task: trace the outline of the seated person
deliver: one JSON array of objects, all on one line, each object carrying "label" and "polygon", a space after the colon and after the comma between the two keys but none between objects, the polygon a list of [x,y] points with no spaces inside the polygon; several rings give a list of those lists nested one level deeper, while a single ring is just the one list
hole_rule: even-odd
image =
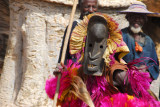
[{"label": "seated person", "polygon": [[147,15],[150,14],[156,14],[147,10],[146,5],[140,2],[136,2],[136,3],[131,5],[127,10],[121,11],[121,13],[125,13],[126,15],[126,19],[127,19],[129,23],[129,27],[122,29],[122,33],[124,42],[126,43],[130,51],[130,53],[126,55],[123,59],[128,63],[134,60],[139,59],[144,59],[144,61],[142,65],[137,64],[137,68],[142,69],[143,72],[149,72],[152,79],[153,80],[157,79],[159,74],[159,64],[155,48],[155,45],[151,38],[143,32],[142,33],[142,28],[144,24],[147,20]]}]

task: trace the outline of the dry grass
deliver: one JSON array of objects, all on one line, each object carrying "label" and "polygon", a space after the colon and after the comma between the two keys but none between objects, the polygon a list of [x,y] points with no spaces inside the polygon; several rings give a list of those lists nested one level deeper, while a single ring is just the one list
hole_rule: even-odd
[{"label": "dry grass", "polygon": [[10,0],[0,0],[0,34],[8,34],[9,32],[9,2],[8,1]]}]

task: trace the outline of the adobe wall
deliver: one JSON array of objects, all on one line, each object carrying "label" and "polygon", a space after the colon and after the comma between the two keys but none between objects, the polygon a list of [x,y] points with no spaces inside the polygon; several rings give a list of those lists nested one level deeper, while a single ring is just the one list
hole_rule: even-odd
[{"label": "adobe wall", "polygon": [[[48,98],[44,90],[45,86],[45,82],[49,75],[52,75],[58,61],[62,40],[65,28],[68,24],[72,7],[72,0],[10,0],[10,31],[8,45],[8,49],[7,49],[2,72],[0,79],[0,104],[3,107],[10,106],[8,107],[16,106],[20,107],[29,106],[36,106],[34,107],[40,106],[51,107],[53,102],[53,101]],[[119,28],[125,28],[128,24],[123,15],[119,15],[117,12],[130,4],[133,0],[108,0],[108,2],[105,0],[101,0],[100,5],[99,11],[106,13],[114,19],[119,23]],[[78,19],[80,13],[77,9],[74,20]]]},{"label": "adobe wall", "polygon": [[[48,98],[44,90],[45,86],[45,82],[49,75],[52,75],[58,61],[62,40],[63,34],[65,29],[68,24],[69,19],[71,11],[71,6],[53,2],[47,2],[40,0],[10,0],[10,32],[7,51],[6,52],[3,69],[1,74],[0,83],[0,105],[12,107],[10,106],[52,106],[53,101]],[[123,22],[124,15],[117,16],[116,10],[114,9],[111,10],[107,8],[105,9],[100,7],[99,11],[107,13],[114,18],[117,22]],[[79,18],[79,11],[78,9],[75,15],[75,20]],[[127,24],[124,20],[124,23],[121,23],[120,26],[121,28],[127,26]]]}]

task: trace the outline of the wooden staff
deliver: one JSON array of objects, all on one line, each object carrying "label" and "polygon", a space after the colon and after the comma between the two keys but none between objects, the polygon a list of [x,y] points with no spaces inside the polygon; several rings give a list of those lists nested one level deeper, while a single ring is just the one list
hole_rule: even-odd
[{"label": "wooden staff", "polygon": [[[64,64],[65,56],[68,44],[69,37],[71,30],[73,22],[73,20],[76,9],[78,2],[78,0],[74,0],[72,11],[70,17],[69,24],[66,35],[63,48],[61,60],[61,64],[63,67]],[[60,86],[60,81],[61,75],[59,72],[58,76],[57,85],[55,94],[54,98],[53,107],[56,107],[57,103],[59,90]]]}]

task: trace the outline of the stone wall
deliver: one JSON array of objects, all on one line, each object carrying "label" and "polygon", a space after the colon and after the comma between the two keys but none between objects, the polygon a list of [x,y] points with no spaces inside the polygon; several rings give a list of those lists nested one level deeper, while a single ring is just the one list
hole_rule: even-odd
[{"label": "stone wall", "polygon": [[[135,0],[100,0],[98,1],[99,3],[99,7],[104,7],[117,8],[118,6],[118,8],[122,7],[126,7],[130,5],[132,2],[137,1]],[[53,3],[57,3],[62,4],[69,5],[69,6],[73,5],[73,0],[42,0],[44,1]]]},{"label": "stone wall", "polygon": [[[68,24],[71,11],[72,0],[10,0],[10,32],[8,44],[8,49],[7,49],[2,72],[0,79],[0,103],[1,107],[6,107],[6,106],[10,107],[14,106],[23,107],[25,106],[30,107],[36,107],[40,106],[47,107],[51,107],[53,102],[53,101],[48,98],[44,90],[45,86],[45,82],[49,75],[52,75],[58,61],[62,40],[63,35],[65,29]],[[101,0],[100,5],[99,11],[106,13],[114,19],[119,23],[119,28],[125,28],[128,24],[126,20],[122,14],[120,15],[116,13],[122,8],[114,8],[117,7],[125,7],[135,0],[108,0],[108,2]],[[75,20],[79,18],[79,10],[77,10],[75,16]],[[110,9],[106,7],[113,7]]]},{"label": "stone wall", "polygon": [[[47,106],[52,105],[52,100],[48,99],[44,89],[45,85],[45,82],[49,75],[51,75],[55,68],[58,61],[61,44],[64,31],[68,23],[71,11],[71,6],[66,6],[42,1],[32,0],[10,0],[10,32],[8,44],[8,48],[6,52],[3,69],[0,80],[0,105],[7,106],[12,106],[14,105],[19,107],[22,106]],[[100,7],[100,11],[107,13],[120,23],[124,19],[124,15],[117,16],[116,10],[110,11],[112,10],[102,9]],[[78,9],[75,15],[75,21],[79,16],[79,12]],[[123,27],[127,26],[126,21],[119,26]]]}]

